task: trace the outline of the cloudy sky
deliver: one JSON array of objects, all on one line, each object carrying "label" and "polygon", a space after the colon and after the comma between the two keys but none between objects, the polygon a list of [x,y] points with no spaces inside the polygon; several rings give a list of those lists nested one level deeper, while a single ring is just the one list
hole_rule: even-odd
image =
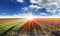
[{"label": "cloudy sky", "polygon": [[44,16],[42,17],[50,16],[54,17],[55,15],[55,17],[58,16],[59,18],[60,14],[60,0],[0,0],[0,17],[3,16],[13,16],[11,17],[16,16],[20,16],[18,17],[25,16],[29,15],[28,16],[30,15],[37,16]]}]

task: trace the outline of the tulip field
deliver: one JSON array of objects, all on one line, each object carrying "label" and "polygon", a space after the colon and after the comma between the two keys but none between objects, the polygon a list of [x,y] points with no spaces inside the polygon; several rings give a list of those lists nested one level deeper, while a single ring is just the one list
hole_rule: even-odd
[{"label": "tulip field", "polygon": [[25,18],[0,18],[0,36],[60,36],[60,18],[35,18],[30,20],[29,18],[29,20]]}]

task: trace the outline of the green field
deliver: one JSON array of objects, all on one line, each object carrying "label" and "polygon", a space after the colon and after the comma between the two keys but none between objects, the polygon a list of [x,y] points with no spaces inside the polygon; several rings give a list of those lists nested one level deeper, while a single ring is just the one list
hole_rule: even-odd
[{"label": "green field", "polygon": [[0,18],[0,36],[60,36],[60,18],[34,18],[33,20],[29,20],[22,18],[23,19],[19,18]]}]

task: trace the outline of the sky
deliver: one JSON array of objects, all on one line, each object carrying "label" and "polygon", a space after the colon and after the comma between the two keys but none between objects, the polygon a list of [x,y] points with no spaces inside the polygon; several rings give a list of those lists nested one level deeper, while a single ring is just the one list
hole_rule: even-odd
[{"label": "sky", "polygon": [[44,17],[60,17],[60,0],[0,0],[0,17],[7,17],[5,16],[10,17],[12,16],[13,17],[21,17],[30,16],[31,14],[31,16]]}]

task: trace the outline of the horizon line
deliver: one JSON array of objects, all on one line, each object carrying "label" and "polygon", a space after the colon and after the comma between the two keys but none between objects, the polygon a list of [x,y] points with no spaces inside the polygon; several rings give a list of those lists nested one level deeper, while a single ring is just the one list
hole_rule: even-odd
[{"label": "horizon line", "polygon": [[[60,18],[60,16],[31,16],[29,17],[38,18]],[[28,16],[0,16],[0,18],[28,18]]]}]

